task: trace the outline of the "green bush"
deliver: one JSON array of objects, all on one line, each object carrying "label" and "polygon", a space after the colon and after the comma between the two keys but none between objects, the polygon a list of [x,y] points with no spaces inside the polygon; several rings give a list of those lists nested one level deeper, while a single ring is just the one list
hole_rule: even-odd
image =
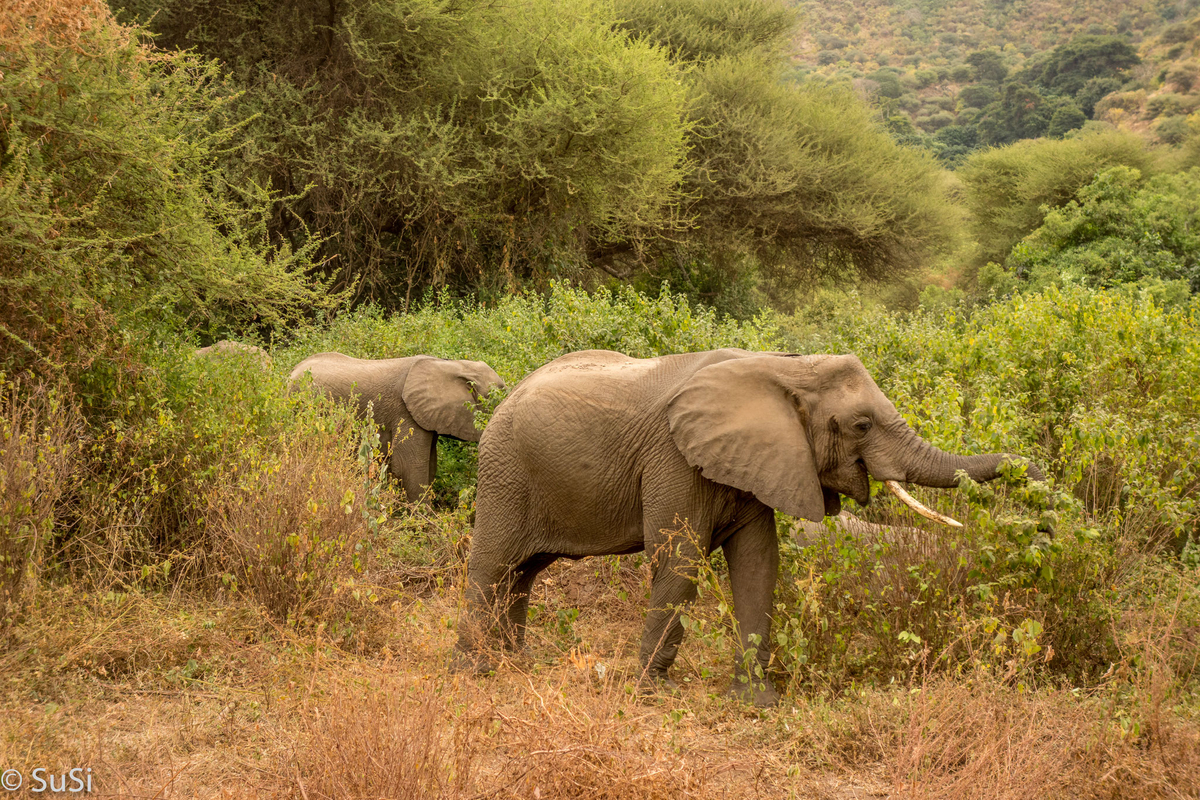
[{"label": "green bush", "polygon": [[129,339],[187,329],[215,334],[289,322],[305,311],[337,303],[305,278],[308,250],[269,246],[264,226],[267,195],[252,184],[229,186],[213,164],[234,133],[212,124],[228,103],[229,90],[214,65],[187,53],[163,54],[139,42],[137,32],[116,25],[103,7],[84,4],[63,11],[65,16],[43,15],[34,24],[0,28],[0,180],[0,258],[0,366],[76,376],[94,365],[122,359]]},{"label": "green bush", "polygon": [[[887,395],[921,434],[939,447],[964,453],[1002,451],[1031,456],[1054,476],[1051,486],[966,485],[952,494],[922,491],[924,499],[971,523],[965,531],[863,537],[832,529],[826,537],[786,547],[777,621],[786,639],[776,643],[776,654],[792,680],[837,682],[865,677],[897,678],[924,659],[976,659],[1003,669],[1011,659],[1085,679],[1097,677],[1111,664],[1130,629],[1111,623],[1136,580],[1139,592],[1182,591],[1187,608],[1199,607],[1200,586],[1179,572],[1191,568],[1175,559],[1200,526],[1200,473],[1187,455],[1200,446],[1200,304],[1176,294],[1165,307],[1156,291],[1132,287],[1111,292],[1074,287],[1017,295],[973,311],[965,305],[942,305],[906,317],[849,298],[781,321],[786,349],[802,352],[855,352]],[[883,497],[862,513],[877,522],[911,527],[914,518]],[[1194,674],[1194,645],[1181,650],[1183,675]],[[1042,648],[1036,660],[1024,644]]]},{"label": "green bush", "polygon": [[[70,535],[63,538],[59,565],[78,578],[101,585],[189,586],[212,589],[222,571],[218,532],[210,507],[211,494],[221,486],[252,487],[255,481],[279,481],[278,470],[300,463],[339,482],[338,495],[362,482],[356,476],[357,424],[349,410],[335,409],[317,393],[287,393],[282,375],[265,369],[254,353],[232,353],[219,358],[194,357],[186,344],[140,354],[147,366],[112,392],[121,401],[102,425],[94,422],[84,450],[85,468],[67,507]],[[265,505],[285,500],[273,495],[260,498]],[[306,500],[293,498],[295,508],[303,509]],[[313,495],[314,502],[327,503],[327,499]]]},{"label": "green bush", "polygon": [[1073,283],[1102,287],[1148,279],[1186,281],[1194,291],[1200,291],[1200,236],[1197,232],[1200,214],[1195,201],[1200,191],[1200,169],[1153,177],[1144,182],[1140,171],[1127,167],[1114,167],[1099,173],[1089,185],[1079,190],[1076,199],[1047,213],[1042,225],[1013,248],[1006,265],[1029,280],[1034,287],[1052,282]]},{"label": "green bush", "polygon": [[1133,134],[1113,132],[1083,133],[1072,139],[1025,141],[1006,147],[978,152],[968,158],[958,172],[965,187],[965,202],[972,215],[971,226],[980,247],[979,262],[1003,262],[1014,245],[1040,225],[1048,208],[1054,208],[1069,201],[1100,172],[1110,166],[1125,165],[1147,172],[1151,164],[1151,155],[1141,138]]}]

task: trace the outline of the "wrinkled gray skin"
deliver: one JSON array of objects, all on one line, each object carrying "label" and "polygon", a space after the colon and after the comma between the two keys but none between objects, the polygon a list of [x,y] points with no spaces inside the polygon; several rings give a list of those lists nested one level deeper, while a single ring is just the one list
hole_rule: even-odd
[{"label": "wrinkled gray skin", "polygon": [[311,356],[298,364],[289,376],[289,383],[295,385],[308,373],[314,386],[339,399],[353,398],[360,413],[366,414],[368,402],[372,404],[374,420],[382,427],[381,446],[385,453],[390,452],[389,471],[412,501],[419,499],[433,482],[437,465],[437,440],[440,435],[478,443],[481,434],[474,426],[474,413],[482,399],[494,389],[504,387],[502,379],[487,364],[478,361],[446,360],[425,356],[371,360],[353,358],[334,351]]},{"label": "wrinkled gray skin", "polygon": [[[501,641],[510,648],[522,647],[530,588],[538,572],[557,559],[645,551],[653,556],[651,600],[639,654],[648,680],[666,685],[683,633],[677,610],[695,598],[696,563],[720,546],[727,560],[742,651],[767,667],[771,604],[779,560],[773,508],[813,522],[839,513],[843,493],[864,505],[869,501],[869,476],[935,487],[953,487],[958,469],[983,482],[994,478],[1005,454],[958,456],[935,449],[912,431],[855,356],[799,356],[728,349],[640,360],[609,351],[584,351],[561,357],[528,376],[496,410],[481,441],[476,519],[468,566],[468,616],[462,621],[454,664],[457,669],[485,671],[491,668],[481,650],[490,621],[499,620]],[[772,685],[746,674],[744,658],[736,658],[732,692],[761,706],[779,700]],[[685,522],[695,534],[693,541],[669,535]],[[1030,464],[1028,477],[1042,479]]]},{"label": "wrinkled gray skin", "polygon": [[221,340],[214,344],[195,350],[194,355],[202,357],[223,357],[228,355],[252,357],[256,359],[264,369],[269,369],[273,363],[270,357],[262,348],[230,340]]}]

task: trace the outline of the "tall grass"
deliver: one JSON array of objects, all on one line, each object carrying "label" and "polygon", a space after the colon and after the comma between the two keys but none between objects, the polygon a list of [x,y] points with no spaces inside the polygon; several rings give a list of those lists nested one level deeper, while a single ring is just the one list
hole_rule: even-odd
[{"label": "tall grass", "polygon": [[69,396],[45,386],[26,387],[16,383],[7,383],[0,372],[0,633],[4,632],[21,613],[23,596],[27,582],[37,580],[52,538],[56,533],[60,500],[71,491],[81,465],[79,442],[82,432],[82,421]]}]

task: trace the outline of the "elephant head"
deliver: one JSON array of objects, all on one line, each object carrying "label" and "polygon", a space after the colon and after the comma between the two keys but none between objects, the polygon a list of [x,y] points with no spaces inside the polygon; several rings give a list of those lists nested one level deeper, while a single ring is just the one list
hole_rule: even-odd
[{"label": "elephant head", "polygon": [[481,402],[493,389],[504,389],[504,382],[485,362],[428,358],[421,358],[413,364],[404,381],[402,397],[415,422],[423,428],[466,441],[479,442],[480,434],[474,424],[474,412]]},{"label": "elephant head", "polygon": [[[920,438],[881,391],[857,357],[766,354],[723,361],[698,370],[668,402],[668,416],[672,438],[688,462],[710,480],[750,492],[767,505],[797,517],[816,521],[840,511],[840,494],[866,505],[869,501],[869,475],[889,486],[901,499],[927,517],[948,521],[913,500],[898,484],[903,481],[931,487],[954,487],[960,470],[979,482],[996,478],[1001,464],[1012,457],[1005,454],[962,456],[944,452]],[[1043,480],[1041,472],[1030,463],[1026,473],[1030,479]]]}]

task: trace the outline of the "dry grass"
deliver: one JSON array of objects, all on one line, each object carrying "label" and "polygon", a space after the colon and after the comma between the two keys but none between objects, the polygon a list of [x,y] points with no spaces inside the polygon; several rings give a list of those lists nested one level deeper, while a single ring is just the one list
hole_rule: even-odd
[{"label": "dry grass", "polygon": [[0,41],[15,35],[18,31],[27,30],[35,31],[41,39],[58,41],[73,42],[83,33],[91,29],[99,22],[111,19],[111,13],[103,0],[6,0],[0,14]]},{"label": "dry grass", "polygon": [[204,517],[208,543],[205,553],[217,563],[206,569],[222,574],[227,585],[245,592],[279,619],[325,618],[338,595],[354,584],[363,571],[372,541],[371,516],[381,512],[366,505],[370,484],[364,486],[361,468],[343,450],[344,433],[334,431],[282,438],[273,452],[246,455],[207,493]]},{"label": "dry grass", "polygon": [[[1189,797],[1200,791],[1200,724],[1171,707],[1179,702],[1170,674],[1145,670],[1114,678],[1106,688],[1080,697],[1066,689],[1023,690],[985,674],[848,693],[836,698],[800,696],[779,709],[760,713],[724,699],[729,665],[708,646],[689,638],[678,661],[679,696],[638,698],[633,690],[645,576],[633,557],[555,564],[531,600],[543,609],[530,629],[531,658],[501,664],[494,678],[473,679],[447,673],[459,598],[451,587],[402,597],[379,615],[379,647],[363,655],[340,648],[319,630],[301,634],[254,607],[193,597],[117,596],[41,588],[0,663],[5,687],[0,704],[0,761],[18,767],[92,765],[102,797],[472,798],[641,798],[796,797],[841,800],[860,798]],[[554,611],[565,607],[581,610],[568,628]],[[1161,643],[1168,620],[1149,633]],[[1132,713],[1141,727],[1130,730],[1124,713]]]},{"label": "dry grass", "polygon": [[53,530],[58,503],[64,491],[74,480],[73,472],[78,469],[78,441],[82,425],[76,410],[58,394],[43,386],[23,393],[19,385],[8,386],[0,380],[0,634],[20,612],[26,583],[35,578],[42,551]]},{"label": "dry grass", "polygon": [[1080,698],[1067,691],[1023,693],[994,682],[972,684],[941,680],[913,695],[905,723],[890,734],[896,744],[889,771],[899,796],[934,799],[985,798],[1020,800],[1024,798],[1195,797],[1200,788],[1200,738],[1195,727],[1159,727],[1160,738],[1124,736],[1103,702]]}]

